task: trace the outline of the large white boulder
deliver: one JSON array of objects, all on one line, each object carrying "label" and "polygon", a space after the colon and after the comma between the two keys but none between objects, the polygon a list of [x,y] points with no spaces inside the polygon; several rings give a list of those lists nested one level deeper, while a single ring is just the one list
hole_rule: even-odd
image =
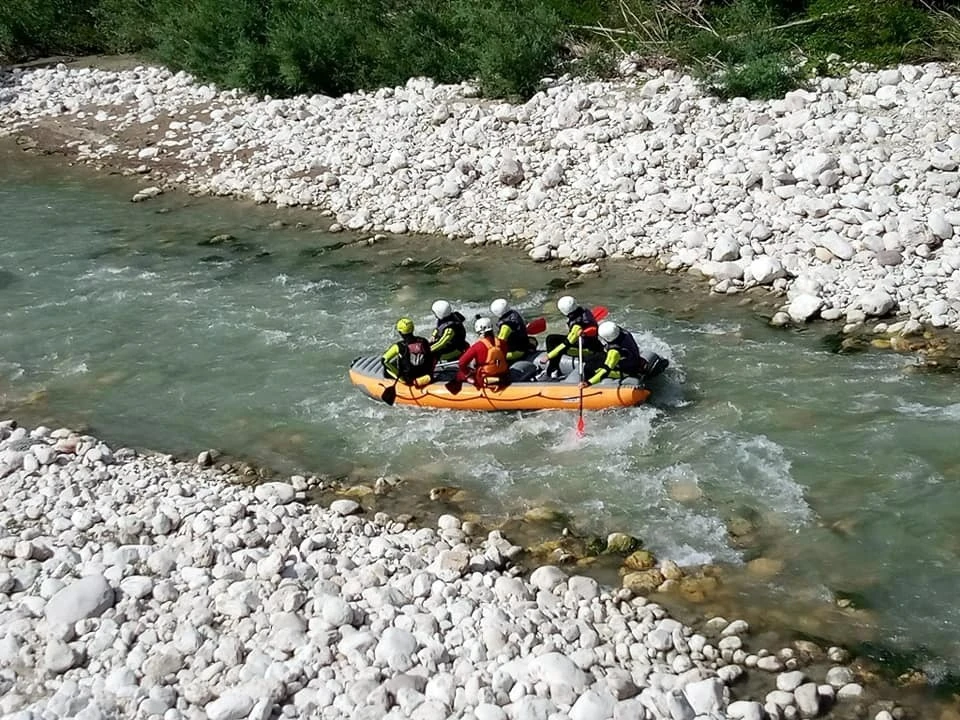
[{"label": "large white boulder", "polygon": [[115,603],[115,592],[103,575],[87,575],[64,587],[51,597],[43,611],[47,620],[51,625],[65,624],[69,625],[86,618],[98,617]]},{"label": "large white boulder", "polygon": [[755,281],[757,284],[764,285],[768,284],[779,278],[784,277],[785,272],[779,260],[773,257],[766,255],[758,255],[753,258],[748,265],[744,275],[745,279]]},{"label": "large white boulder", "polygon": [[819,312],[823,305],[823,300],[818,296],[807,294],[801,294],[793,298],[785,310],[793,322],[798,323],[805,323],[815,316]]},{"label": "large white boulder", "polygon": [[889,294],[882,290],[873,290],[861,295],[856,302],[856,307],[860,308],[864,312],[866,316],[873,316],[880,317],[885,315],[891,311],[896,305],[896,300]]}]

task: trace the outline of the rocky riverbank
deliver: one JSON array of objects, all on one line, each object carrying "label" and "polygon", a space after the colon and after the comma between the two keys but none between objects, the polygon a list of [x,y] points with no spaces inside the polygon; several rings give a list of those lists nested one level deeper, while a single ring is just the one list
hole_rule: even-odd
[{"label": "rocky riverbank", "polygon": [[228,472],[127,449],[111,449],[94,437],[40,427],[29,430],[0,422],[0,483],[4,498],[0,538],[0,707],[6,718],[139,717],[233,719],[316,715],[324,718],[633,719],[872,717],[881,720],[911,716],[906,709],[880,699],[846,662],[845,651],[800,641],[784,648],[760,649],[744,621],[713,618],[696,631],[670,618],[663,608],[625,589],[613,591],[588,578],[545,565],[528,574],[513,563],[520,549],[500,534],[448,514],[440,517],[435,528],[410,527],[381,513],[366,518],[357,502],[341,498],[324,507],[303,503],[316,479],[302,477],[250,487]]},{"label": "rocky riverbank", "polygon": [[256,98],[195,83],[191,77],[148,66],[119,72],[82,68],[17,69],[2,76],[0,133],[73,137],[61,149],[89,163],[124,167],[145,177],[139,201],[175,184],[195,192],[234,195],[287,206],[317,206],[332,212],[338,226],[358,231],[443,233],[473,243],[514,244],[538,261],[559,259],[581,273],[596,272],[603,258],[657,258],[668,268],[703,273],[713,291],[733,294],[759,284],[786,295],[775,323],[801,323],[817,317],[845,321],[851,331],[871,318],[900,313],[899,333],[911,334],[922,324],[960,329],[960,211],[955,210],[960,184],[960,79],[949,66],[932,64],[875,71],[852,70],[771,102],[721,101],[705,96],[693,79],[670,72],[641,74],[618,82],[587,82],[566,78],[545,81],[544,90],[522,105],[478,100],[471,85],[442,86],[417,78],[403,87],[341,97]]}]

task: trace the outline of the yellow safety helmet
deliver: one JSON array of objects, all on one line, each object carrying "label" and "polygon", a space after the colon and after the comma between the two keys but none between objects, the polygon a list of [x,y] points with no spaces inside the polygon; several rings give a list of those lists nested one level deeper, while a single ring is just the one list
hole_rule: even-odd
[{"label": "yellow safety helmet", "polygon": [[396,331],[402,335],[413,334],[415,327],[413,321],[407,317],[401,317],[396,324]]}]

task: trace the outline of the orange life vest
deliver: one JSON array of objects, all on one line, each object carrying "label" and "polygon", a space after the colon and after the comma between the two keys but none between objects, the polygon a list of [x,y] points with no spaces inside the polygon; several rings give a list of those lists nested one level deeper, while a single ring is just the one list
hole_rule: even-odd
[{"label": "orange life vest", "polygon": [[509,373],[506,357],[504,352],[501,348],[500,341],[495,339],[491,340],[484,336],[482,340],[486,347],[486,360],[478,369],[478,377],[486,384],[496,384]]}]

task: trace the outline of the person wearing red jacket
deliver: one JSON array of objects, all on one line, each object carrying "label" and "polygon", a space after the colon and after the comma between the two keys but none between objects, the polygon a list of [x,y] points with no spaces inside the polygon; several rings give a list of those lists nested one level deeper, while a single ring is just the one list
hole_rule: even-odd
[{"label": "person wearing red jacket", "polygon": [[491,387],[504,387],[509,381],[509,370],[506,357],[507,349],[505,341],[495,337],[492,323],[489,318],[481,317],[475,321],[475,331],[480,338],[459,358],[455,385],[460,384],[472,375],[476,388]]}]

